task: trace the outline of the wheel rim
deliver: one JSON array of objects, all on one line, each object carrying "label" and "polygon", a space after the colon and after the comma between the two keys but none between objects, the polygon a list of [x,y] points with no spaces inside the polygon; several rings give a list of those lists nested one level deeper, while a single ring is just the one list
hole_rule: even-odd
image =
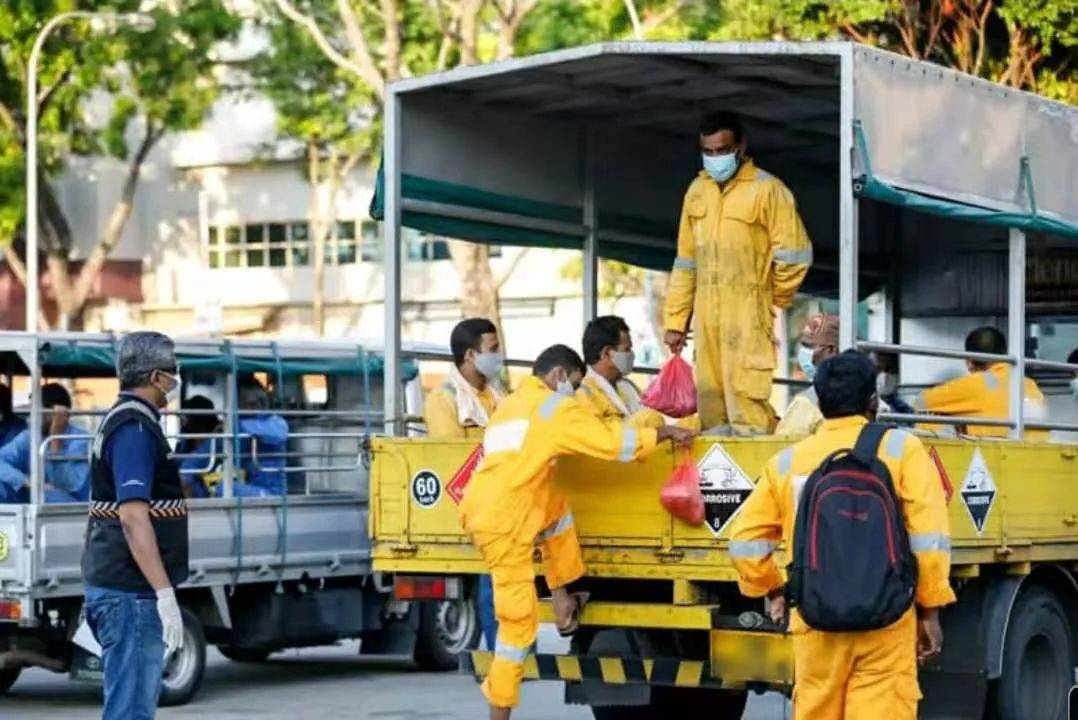
[{"label": "wheel rim", "polygon": [[1054,644],[1046,634],[1039,634],[1031,637],[1022,656],[1019,672],[1019,687],[1024,689],[1021,696],[1023,717],[1035,717],[1045,712],[1045,705],[1049,698],[1064,698],[1067,689],[1064,675],[1066,671],[1062,666]]},{"label": "wheel rim", "polygon": [[440,641],[446,650],[451,653],[458,653],[470,649],[470,644],[478,624],[474,603],[469,600],[440,601],[437,611],[437,630]]},{"label": "wheel rim", "polygon": [[168,657],[164,667],[162,681],[163,686],[170,691],[176,691],[180,690],[189,684],[193,677],[197,668],[196,641],[194,635],[189,629],[185,628],[182,648],[178,650]]}]

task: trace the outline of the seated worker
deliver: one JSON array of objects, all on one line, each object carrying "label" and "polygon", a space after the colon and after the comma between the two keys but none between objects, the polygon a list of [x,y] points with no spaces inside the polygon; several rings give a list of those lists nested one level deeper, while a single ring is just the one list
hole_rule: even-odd
[{"label": "seated worker", "polygon": [[[220,478],[220,465],[223,458],[223,446],[220,439],[205,437],[181,438],[176,447],[176,455],[195,455],[199,457],[180,458],[180,476],[185,496],[189,498],[210,498],[210,486],[217,484]],[[181,435],[204,435],[221,434],[221,420],[215,415],[203,414],[184,414],[181,421]],[[210,399],[200,394],[184,399],[181,411],[212,411],[215,407]]]},{"label": "seated worker", "polygon": [[429,437],[443,439],[481,439],[489,418],[505,396],[499,378],[504,362],[496,327],[490,320],[483,318],[469,318],[455,325],[450,337],[450,345],[453,361],[446,383],[429,394],[424,407],[424,419]]},{"label": "seated worker", "polygon": [[[814,378],[817,369],[822,362],[838,353],[839,333],[839,319],[837,315],[820,314],[810,317],[802,331],[798,353],[798,362],[807,379],[811,382]],[[776,435],[792,436],[797,435],[807,435],[813,433],[823,420],[814,386],[810,387],[796,395],[789,405],[776,429]]]},{"label": "seated worker", "polygon": [[[795,607],[790,615],[795,681],[794,720],[855,720],[885,717],[891,720],[916,720],[919,696],[917,665],[939,654],[943,642],[937,609],[956,600],[949,581],[950,543],[947,506],[937,472],[921,440],[906,431],[891,428],[883,436],[876,454],[889,471],[917,568],[912,606],[895,623],[873,631],[829,632],[809,627]],[[739,576],[739,589],[750,598],[770,597],[769,614],[777,624],[785,617],[784,575],[772,554],[784,540],[788,559],[792,557],[799,494],[806,480],[833,452],[852,448],[870,419],[877,415],[876,367],[866,356],[851,350],[823,362],[813,382],[825,420],[814,434],[772,457],[732,526],[728,550]],[[861,573],[851,570],[849,574],[829,575],[848,583],[861,581]],[[864,559],[851,552],[851,564]]]},{"label": "seated worker", "polygon": [[[270,399],[268,393],[258,380],[253,377],[241,382],[239,389],[239,406],[241,411],[257,411],[255,415],[244,414],[239,417],[237,433],[248,436],[240,440],[239,466],[243,479],[233,483],[234,496],[254,497],[279,496],[287,492],[286,458],[280,455],[286,452],[289,429],[287,422],[283,417],[270,413]],[[219,497],[224,489],[220,484],[216,493]]]},{"label": "seated worker", "polygon": [[[89,494],[89,451],[90,433],[69,422],[69,411],[72,406],[71,396],[63,385],[50,383],[41,387],[42,423],[42,440],[51,436],[79,436],[74,438],[50,440],[47,448],[45,467],[45,502],[50,503],[87,501]],[[31,432],[27,427],[0,450],[0,502],[15,503],[29,503],[29,478],[31,453],[37,450],[31,447]]]},{"label": "seated worker", "polygon": [[0,383],[0,448],[6,445],[11,441],[27,427],[26,421],[14,413],[12,402],[12,391],[6,384]]},{"label": "seated worker", "polygon": [[634,367],[635,359],[629,327],[621,317],[610,315],[593,319],[587,324],[583,336],[584,359],[589,367],[577,393],[577,399],[602,419],[626,421],[632,426],[658,428],[666,424],[664,417],[656,411],[643,407],[640,401],[640,392],[628,377]]},{"label": "seated worker", "polygon": [[[921,392],[914,405],[918,410],[934,414],[1004,419],[1010,417],[1009,402],[1011,366],[1004,362],[982,362],[966,360],[969,375]],[[971,331],[965,341],[965,351],[998,355],[1007,354],[1006,337],[997,328],[986,326]],[[1023,414],[1026,420],[1038,419],[1043,420],[1046,415],[1046,406],[1043,394],[1033,379],[1025,378]],[[1009,429],[1005,427],[969,425],[956,428],[962,434],[989,437],[1008,437]],[[1026,440],[1047,440],[1048,432],[1041,430],[1026,431]]]},{"label": "seated worker", "polygon": [[524,662],[536,638],[539,616],[533,559],[536,544],[542,552],[558,630],[563,635],[572,635],[579,625],[578,614],[584,599],[567,591],[567,585],[585,574],[572,514],[565,498],[557,490],[550,478],[558,456],[577,455],[628,462],[645,458],[666,438],[686,445],[694,434],[678,427],[634,428],[624,423],[603,421],[573,397],[587,368],[577,353],[562,344],[543,350],[534,364],[532,375],[494,411],[483,439],[485,457],[465,492],[460,508],[462,524],[491,571],[499,630],[494,658],[481,690],[491,705],[491,719],[507,720],[518,702]]},{"label": "seated worker", "polygon": [[[469,318],[458,323],[451,332],[450,347],[453,358],[453,365],[444,384],[430,393],[424,406],[424,419],[430,438],[450,440],[461,439],[481,440],[490,416],[505,398],[499,379],[504,363],[496,327],[490,320],[483,318]],[[477,599],[479,620],[485,642],[491,651],[495,648],[497,626],[493,606],[493,590],[489,575],[481,575],[478,579]]]}]

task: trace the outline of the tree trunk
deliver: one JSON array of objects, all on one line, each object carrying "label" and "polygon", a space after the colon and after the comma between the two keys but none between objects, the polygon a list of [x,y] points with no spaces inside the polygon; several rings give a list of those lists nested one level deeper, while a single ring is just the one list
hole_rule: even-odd
[{"label": "tree trunk", "polygon": [[320,337],[324,334],[325,327],[324,298],[324,254],[326,227],[322,196],[323,192],[320,150],[317,140],[312,139],[307,142],[308,162],[308,171],[311,195],[310,200],[309,239],[313,252],[312,319],[316,335]]},{"label": "tree trunk", "polygon": [[483,317],[489,319],[497,329],[504,348],[505,341],[500,313],[500,301],[498,287],[489,263],[489,246],[485,244],[454,240],[448,241],[450,254],[461,283],[460,301],[462,317]]}]

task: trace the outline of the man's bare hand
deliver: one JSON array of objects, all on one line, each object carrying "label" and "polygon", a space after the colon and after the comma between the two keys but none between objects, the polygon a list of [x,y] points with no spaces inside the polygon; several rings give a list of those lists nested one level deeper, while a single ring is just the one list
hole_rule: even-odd
[{"label": "man's bare hand", "polygon": [[684,348],[686,343],[686,333],[673,330],[667,330],[664,337],[664,343],[670,350],[674,354],[680,355]]},{"label": "man's bare hand", "polygon": [[768,613],[773,623],[777,625],[784,625],[786,614],[786,600],[783,589],[780,589],[768,595],[767,600],[767,607]]},{"label": "man's bare hand", "polygon": [[930,609],[919,609],[917,624],[917,649],[918,663],[922,665],[936,658],[942,650],[943,635],[937,608]]},{"label": "man's bare hand", "polygon": [[51,413],[49,431],[49,435],[61,435],[67,427],[70,415],[70,411],[67,407],[60,405],[56,405],[51,408]]},{"label": "man's bare hand", "polygon": [[657,439],[660,443],[665,440],[670,439],[676,447],[680,447],[687,448],[691,446],[693,440],[696,436],[696,433],[690,430],[670,425],[665,425],[657,430]]}]

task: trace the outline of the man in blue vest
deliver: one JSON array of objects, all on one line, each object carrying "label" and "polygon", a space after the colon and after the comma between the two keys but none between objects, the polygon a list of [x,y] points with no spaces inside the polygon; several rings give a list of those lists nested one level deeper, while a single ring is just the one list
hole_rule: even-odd
[{"label": "man in blue vest", "polygon": [[86,589],[86,620],[102,648],[104,672],[104,720],[140,720],[153,718],[158,701],[165,655],[183,646],[183,618],[174,588],[188,576],[187,512],[178,466],[169,457],[170,449],[160,425],[160,410],[179,396],[180,382],[173,341],[157,332],[137,332],[123,338],[117,353],[116,370],[122,392],[95,435],[91,460],[91,502],[82,568]]}]

